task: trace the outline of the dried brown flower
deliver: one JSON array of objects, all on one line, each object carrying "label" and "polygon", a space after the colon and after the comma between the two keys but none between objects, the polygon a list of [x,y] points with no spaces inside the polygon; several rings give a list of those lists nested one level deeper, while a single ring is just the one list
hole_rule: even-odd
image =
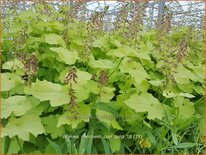
[{"label": "dried brown flower", "polygon": [[76,98],[74,89],[71,88],[69,91],[70,100],[69,105],[71,105],[69,109],[69,111],[73,110],[76,106],[77,107],[79,108],[79,107],[76,101],[77,97]]},{"label": "dried brown flower", "polygon": [[76,78],[78,78],[77,73],[77,72],[76,68],[71,68],[73,69],[70,69],[68,74],[67,75],[65,79],[65,83],[67,83],[67,84],[72,82],[73,80],[76,84],[77,83]]},{"label": "dried brown flower", "polygon": [[18,59],[23,63],[24,67],[24,71],[25,75],[22,77],[27,77],[23,79],[26,79],[26,81],[30,81],[32,80],[34,76],[36,76],[38,69],[38,59],[34,54],[30,55],[26,55],[25,53],[20,53],[17,55],[17,59]]},{"label": "dried brown flower", "polygon": [[101,85],[106,85],[108,82],[108,77],[109,79],[107,71],[101,71],[99,79],[99,83],[103,84]]},{"label": "dried brown flower", "polygon": [[74,67],[70,69],[68,74],[67,75],[65,79],[65,83],[70,84],[69,92],[68,94],[70,97],[69,105],[70,105],[69,111],[72,111],[75,107],[79,107],[76,101],[77,97],[75,96],[75,92],[73,88],[72,87],[72,82],[73,82],[77,83],[76,79],[78,78],[77,73],[77,71],[75,67]]},{"label": "dried brown flower", "polygon": [[182,59],[184,59],[187,55],[187,43],[186,39],[182,39],[180,42],[178,53],[177,58],[179,63],[180,61],[181,63]]}]

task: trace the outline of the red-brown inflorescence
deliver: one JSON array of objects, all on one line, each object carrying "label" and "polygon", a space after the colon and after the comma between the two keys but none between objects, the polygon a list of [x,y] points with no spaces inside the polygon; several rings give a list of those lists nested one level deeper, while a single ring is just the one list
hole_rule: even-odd
[{"label": "red-brown inflorescence", "polygon": [[73,80],[76,84],[77,83],[76,78],[78,78],[76,72],[77,74],[77,72],[76,68],[71,68],[73,69],[70,69],[68,74],[67,75],[65,79],[65,83],[67,83],[68,84],[69,82],[71,85]]},{"label": "red-brown inflorescence", "polygon": [[31,84],[31,80],[37,75],[38,67],[38,59],[34,54],[30,55],[26,55],[25,53],[19,53],[17,57],[23,64],[24,66],[24,76],[22,77],[27,77],[23,79],[27,81],[30,86]]},{"label": "red-brown inflorescence", "polygon": [[101,85],[106,85],[108,82],[108,77],[109,79],[108,74],[106,71],[102,71],[100,72],[99,83],[103,84]]},{"label": "red-brown inflorescence", "polygon": [[180,45],[178,51],[178,55],[177,56],[178,62],[181,62],[187,55],[187,43],[186,39],[182,39],[180,42]]},{"label": "red-brown inflorescence", "polygon": [[75,92],[73,88],[72,89],[72,85],[73,81],[75,83],[77,83],[76,79],[78,78],[77,73],[77,72],[76,68],[71,68],[73,69],[70,69],[68,74],[67,75],[65,79],[65,83],[69,84],[70,86],[69,90],[69,94],[68,94],[70,97],[69,105],[70,105],[69,111],[71,111],[76,107],[80,108],[79,107],[76,101],[77,97],[75,96]]}]

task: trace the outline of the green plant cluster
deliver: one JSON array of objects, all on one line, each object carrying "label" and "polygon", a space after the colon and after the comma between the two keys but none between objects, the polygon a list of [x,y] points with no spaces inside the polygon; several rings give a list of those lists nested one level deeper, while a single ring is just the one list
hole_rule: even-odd
[{"label": "green plant cluster", "polygon": [[88,154],[99,153],[103,154],[120,153],[193,153],[198,154],[204,151],[204,72],[204,43],[202,39],[203,32],[184,27],[163,34],[156,30],[145,31],[141,30],[137,32],[131,41],[119,32],[129,33],[129,29],[127,24],[122,23],[122,27],[110,32],[98,29],[98,23],[65,18],[68,11],[65,7],[57,11],[48,5],[46,11],[43,5],[36,5],[35,9],[18,12],[13,11],[13,16],[5,17],[2,39],[3,45],[1,75],[1,101],[2,143],[2,152],[6,154],[16,153],[39,154]]}]

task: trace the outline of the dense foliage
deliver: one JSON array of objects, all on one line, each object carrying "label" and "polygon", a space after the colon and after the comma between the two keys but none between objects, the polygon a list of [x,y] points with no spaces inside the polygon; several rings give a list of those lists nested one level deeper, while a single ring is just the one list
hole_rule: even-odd
[{"label": "dense foliage", "polygon": [[3,146],[3,153],[37,153],[41,154],[55,153],[59,154],[64,153],[80,154],[101,153],[191,153],[200,154],[204,149],[204,59],[204,51],[203,32],[186,27],[169,30],[168,20],[162,22],[162,26],[157,30],[146,31],[139,20],[142,16],[136,16],[129,22],[118,21],[114,30],[105,31],[101,19],[104,14],[95,14],[92,19],[85,21],[78,20],[74,17],[68,16],[68,11],[65,6],[56,11],[51,5],[39,4],[32,10],[27,10],[19,12],[12,10],[13,15],[5,18],[2,38],[3,44],[1,76],[2,90],[1,120],[3,127],[2,138]]}]

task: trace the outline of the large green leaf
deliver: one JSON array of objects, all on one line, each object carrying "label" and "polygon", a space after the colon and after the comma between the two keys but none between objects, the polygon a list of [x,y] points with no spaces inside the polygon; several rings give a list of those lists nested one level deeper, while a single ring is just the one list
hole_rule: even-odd
[{"label": "large green leaf", "polygon": [[63,126],[59,127],[57,127],[57,123],[58,121],[59,115],[49,115],[48,117],[44,117],[42,118],[42,122],[44,126],[45,130],[47,134],[51,134],[51,136],[53,139],[57,138],[61,136],[65,133],[65,128]]},{"label": "large green leaf", "polygon": [[[77,77],[76,82],[78,83],[72,82],[72,85],[75,92],[76,97],[77,95],[77,100],[75,101],[80,102],[81,102],[86,99],[90,97],[89,96],[90,92],[97,93],[99,92],[98,83],[93,82],[95,81],[90,80],[92,76],[90,73],[83,71],[77,70]],[[69,68],[67,68],[60,73],[60,77],[59,78],[62,83],[64,83],[64,80],[69,71]]]},{"label": "large green leaf", "polygon": [[152,119],[152,120],[156,119],[156,118],[161,120],[163,116],[164,112],[164,109],[163,104],[162,104],[154,97],[150,94],[148,93],[144,93],[139,95],[137,94],[132,95],[128,100],[125,101],[125,102],[129,107],[133,109],[137,112],[147,112],[148,114],[148,119]]},{"label": "large green leaf", "polygon": [[77,73],[77,81],[78,85],[85,85],[89,79],[90,80],[92,77],[92,75],[90,73],[83,71],[78,70]]},{"label": "large green leaf", "polygon": [[51,50],[51,51],[56,53],[58,56],[60,60],[61,61],[69,65],[75,64],[75,62],[79,59],[78,54],[76,51],[72,51],[72,52],[65,48],[61,47],[53,47],[49,49]]},{"label": "large green leaf", "polygon": [[150,61],[151,59],[148,53],[149,52],[147,52],[143,51],[145,52],[140,52],[136,54],[138,58],[148,60]]},{"label": "large green leaf", "polygon": [[114,96],[114,94],[115,88],[107,87],[103,87],[100,94],[100,102],[102,102],[106,103],[110,102],[110,101]]},{"label": "large green leaf", "polygon": [[98,94],[100,91],[100,87],[99,83],[92,80],[90,80],[86,82],[88,83],[84,86],[88,89],[86,90],[88,90],[92,93],[94,94]]},{"label": "large green leaf", "polygon": [[37,135],[41,134],[45,132],[42,123],[41,125],[41,120],[38,115],[34,115],[36,114],[32,112],[27,112],[25,115],[19,118],[11,118],[8,123],[3,129],[2,132],[2,136],[9,136],[11,138],[15,136],[17,136],[21,139],[25,141],[29,141],[29,135],[30,133],[37,137]]},{"label": "large green leaf", "polygon": [[76,85],[74,86],[73,87],[74,91],[75,89],[75,94],[77,97],[76,101],[79,103],[87,99],[88,98],[89,98],[90,91],[91,90],[87,89],[87,85]]},{"label": "large green leaf", "polygon": [[47,80],[41,81],[37,80],[34,84],[33,82],[31,87],[25,87],[24,93],[32,95],[37,98],[41,101],[45,101],[49,100],[52,107],[53,106],[61,106],[61,105],[69,103],[70,99],[69,95],[68,94],[68,90],[64,89],[63,86],[62,86],[58,84],[46,81]]},{"label": "large green leaf", "polygon": [[112,113],[105,111],[104,110],[96,109],[96,115],[99,120],[105,123],[109,126],[111,126],[116,129],[121,130],[122,130],[121,126],[119,124],[116,120],[115,116],[112,115]]},{"label": "large green leaf", "polygon": [[78,112],[77,113],[69,111],[67,111],[62,115],[60,116],[58,120],[57,127],[61,127],[60,126],[65,124],[69,125],[73,128],[76,128],[77,127],[79,123],[84,122],[88,122],[90,119],[91,113],[91,109],[89,105],[81,104],[77,104],[79,105],[79,109],[77,106],[76,109],[74,109]]},{"label": "large green leaf", "polygon": [[65,24],[60,21],[54,20],[56,21],[51,21],[50,24],[52,28],[58,30],[62,31],[67,27],[64,25]]},{"label": "large green leaf", "polygon": [[177,68],[177,72],[174,76],[175,79],[177,83],[183,84],[187,84],[191,82],[188,80],[196,81],[197,79],[197,77],[189,70],[182,65],[180,64]]},{"label": "large green leaf", "polygon": [[121,47],[122,45],[119,40],[114,39],[112,36],[108,39],[110,39],[110,42],[109,43],[116,47]]},{"label": "large green leaf", "polygon": [[21,79],[21,77],[15,74],[11,73],[1,73],[1,91],[8,91],[16,87],[20,84],[24,83],[23,82]]},{"label": "large green leaf", "polygon": [[108,46],[107,38],[105,36],[101,37],[103,36],[96,38],[93,43],[92,45],[93,47],[97,47],[102,49]]},{"label": "large green leaf", "polygon": [[189,99],[186,99],[182,97],[177,97],[173,100],[175,101],[173,102],[175,107],[177,107],[179,112],[179,116],[183,118],[189,118],[194,116],[192,115],[196,112],[195,111],[194,103],[190,102]]},{"label": "large green leaf", "polygon": [[107,55],[121,58],[128,56],[136,56],[136,54],[134,50],[128,46],[122,46],[124,47],[119,47],[119,48],[108,51]]},{"label": "large green leaf", "polygon": [[204,65],[200,65],[198,66],[197,66],[193,68],[193,72],[196,76],[196,81],[203,83],[204,83],[205,77],[205,66]]},{"label": "large green leaf", "polygon": [[186,93],[181,91],[176,87],[168,87],[167,89],[163,91],[162,95],[166,97],[167,98],[172,98],[177,96],[181,96],[189,98],[194,98],[195,96],[189,93]]},{"label": "large green leaf", "polygon": [[28,110],[33,109],[31,108],[39,104],[40,102],[36,99],[32,97],[26,98],[28,97],[22,96],[12,96],[6,99],[2,99],[2,110],[1,117],[4,118],[8,118],[11,114],[13,112],[15,116],[21,116],[25,114]]},{"label": "large green leaf", "polygon": [[189,98],[194,98],[195,96],[189,93],[181,93],[169,92],[165,90],[165,92],[164,90],[162,95],[166,97],[167,98],[172,98],[177,96],[181,96]]},{"label": "large green leaf", "polygon": [[89,62],[88,62],[91,67],[96,68],[106,69],[110,69],[114,67],[114,65],[112,61],[108,59],[101,59],[95,60],[93,56],[90,56]]},{"label": "large green leaf", "polygon": [[8,61],[6,62],[2,65],[2,69],[12,70],[23,69],[24,66],[22,62],[17,59],[13,61]]},{"label": "large green leaf", "polygon": [[46,34],[44,37],[46,43],[53,45],[57,45],[58,44],[64,47],[66,47],[65,41],[63,39],[60,35],[55,34],[51,33],[52,34]]},{"label": "large green leaf", "polygon": [[140,63],[138,63],[131,59],[126,57],[122,62],[119,68],[121,69],[119,70],[123,73],[128,73],[132,76],[130,77],[133,77],[137,85],[141,84],[144,80],[149,79],[150,79],[149,75],[147,73]]}]

